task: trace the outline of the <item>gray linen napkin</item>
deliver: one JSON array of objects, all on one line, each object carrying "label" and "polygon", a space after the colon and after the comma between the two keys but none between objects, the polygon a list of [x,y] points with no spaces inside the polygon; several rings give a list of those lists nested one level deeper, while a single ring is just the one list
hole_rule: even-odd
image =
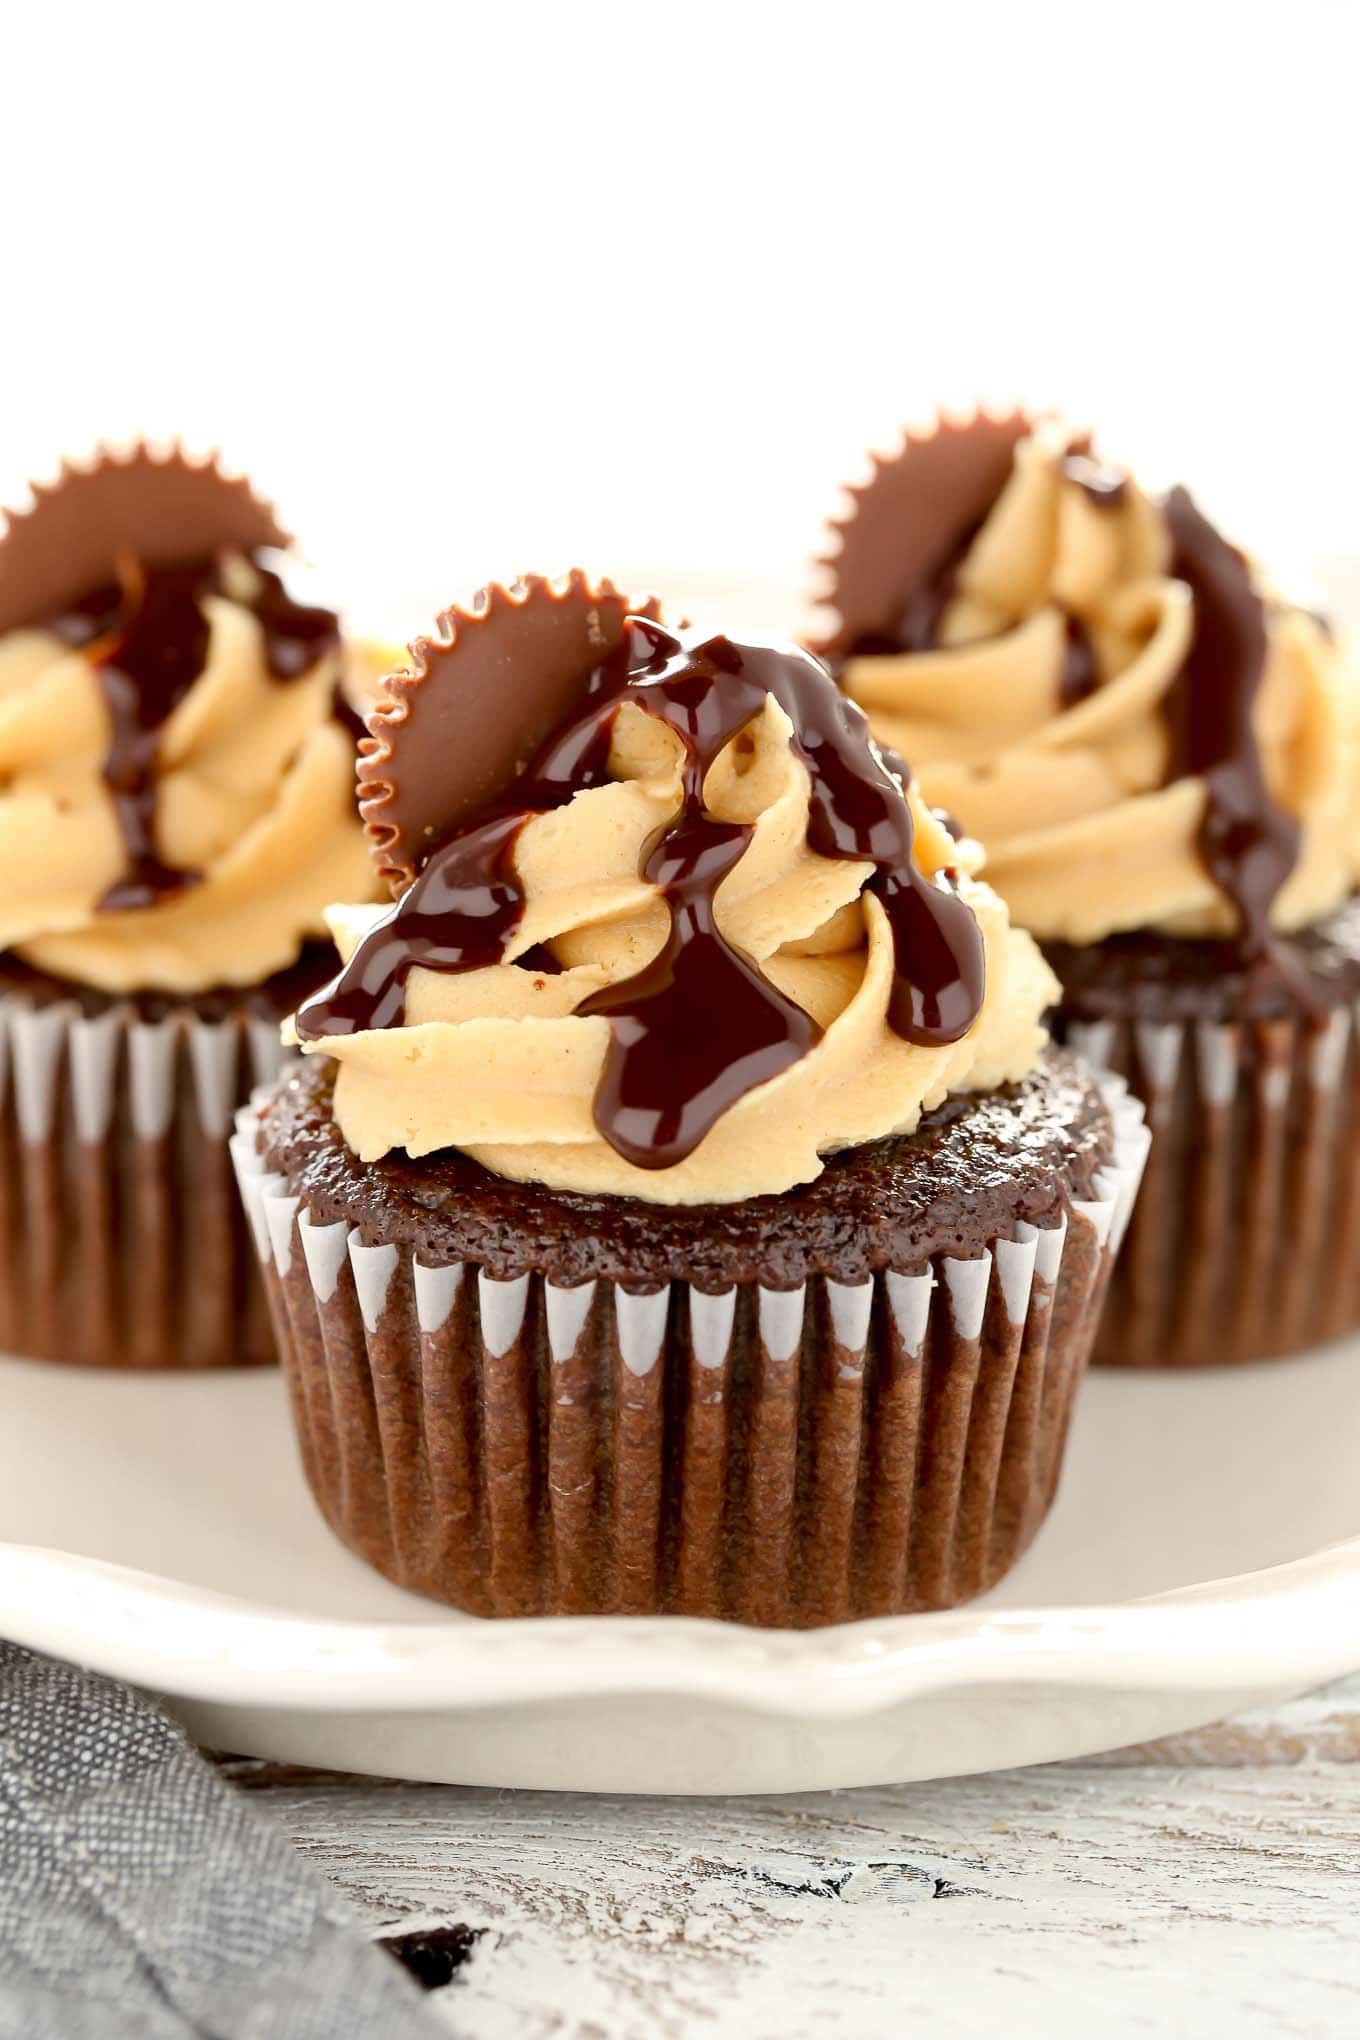
[{"label": "gray linen napkin", "polygon": [[0,1641],[0,2040],[397,2040],[447,2040],[450,2032],[395,1961],[371,1944],[342,1901],[243,1798],[221,1782],[165,1713],[121,1685]]}]

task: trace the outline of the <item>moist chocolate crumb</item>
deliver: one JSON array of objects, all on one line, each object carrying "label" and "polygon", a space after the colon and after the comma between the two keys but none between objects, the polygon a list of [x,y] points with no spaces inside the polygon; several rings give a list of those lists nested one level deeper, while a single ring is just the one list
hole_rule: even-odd
[{"label": "moist chocolate crumb", "polygon": [[711,1293],[751,1281],[786,1290],[818,1274],[857,1284],[883,1268],[916,1273],[937,1253],[973,1259],[1017,1221],[1053,1225],[1070,1200],[1087,1198],[1113,1147],[1110,1114],[1086,1066],[1067,1051],[1053,1049],[1023,1081],[985,1095],[954,1097],[925,1118],[915,1134],[877,1140],[829,1157],[822,1175],[810,1185],[732,1205],[665,1206],[636,1199],[553,1191],[500,1178],[455,1149],[415,1160],[399,1152],[362,1165],[347,1147],[332,1114],[335,1063],[315,1055],[290,1069],[263,1114],[262,1137],[270,1168],[284,1173],[317,1224],[346,1219],[367,1242],[406,1245],[431,1266],[472,1261],[500,1280],[537,1270],[562,1287],[602,1278],[642,1293],[681,1279]]},{"label": "moist chocolate crumb", "polygon": [[0,997],[19,994],[39,1006],[76,1002],[88,1019],[115,1008],[133,1007],[139,1020],[154,1023],[185,1010],[208,1022],[220,1021],[243,1009],[250,1014],[282,1024],[302,1000],[335,974],[339,961],[330,943],[318,942],[305,945],[296,963],[254,987],[219,986],[188,995],[148,989],[114,994],[34,969],[12,954],[0,953]]},{"label": "moist chocolate crumb", "polygon": [[1360,997],[1360,899],[1359,895],[1329,917],[1294,935],[1274,937],[1267,954],[1253,957],[1237,941],[1179,938],[1142,930],[1115,935],[1095,944],[1044,943],[1044,955],[1062,983],[1064,1016],[1077,1021],[1117,1019],[1180,1022],[1202,1019],[1217,1023],[1289,1017],[1303,1011],[1327,1010]]}]

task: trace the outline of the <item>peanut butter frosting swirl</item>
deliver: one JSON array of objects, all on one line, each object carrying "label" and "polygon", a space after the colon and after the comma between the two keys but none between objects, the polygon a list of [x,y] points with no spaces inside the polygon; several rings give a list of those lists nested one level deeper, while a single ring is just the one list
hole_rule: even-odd
[{"label": "peanut butter frosting swirl", "polygon": [[[1334,644],[1314,616],[1279,601],[1179,490],[1157,503],[1057,425],[983,419],[906,446],[899,462],[869,485],[841,530],[847,601],[834,650],[845,688],[865,709],[880,740],[909,754],[925,795],[960,816],[988,848],[988,874],[1018,923],[1042,938],[1089,944],[1124,929],[1257,940],[1313,922],[1346,898],[1354,879],[1355,700]],[[919,570],[894,583],[885,570],[897,517]],[[948,480],[963,448],[964,484],[952,499]],[[887,613],[872,614],[873,581],[881,583]],[[921,544],[934,505],[938,511],[932,551]]]},{"label": "peanut butter frosting swirl", "polygon": [[[956,839],[872,747],[862,718],[811,656],[793,646],[745,646],[630,611],[613,590],[575,575],[564,586],[535,582],[490,591],[478,610],[447,615],[441,640],[414,646],[413,672],[395,677],[395,702],[370,721],[383,755],[367,763],[377,853],[402,890],[392,909],[334,909],[330,923],[346,969],[296,1016],[301,1047],[337,1059],[336,1121],[360,1159],[457,1147],[506,1178],[671,1204],[727,1202],[785,1190],[816,1177],[828,1151],[912,1128],[950,1092],[990,1089],[1029,1071],[1045,1042],[1040,1016],[1057,989],[1034,945],[979,876],[978,844]],[[445,752],[450,835],[435,832],[425,737],[440,721],[455,730],[458,701],[490,711],[485,682],[498,675],[501,714],[539,739],[528,746],[481,729],[472,804],[455,749]],[[403,802],[403,736],[426,776],[419,800]],[[551,661],[527,673],[523,647],[552,635]],[[423,829],[435,846],[413,860],[407,854]],[[499,746],[504,758],[488,782],[486,761]]]},{"label": "peanut butter frosting swirl", "polygon": [[211,467],[141,451],[69,473],[24,516],[11,521],[0,551],[0,944],[36,968],[115,995],[149,988],[187,995],[219,984],[252,985],[293,964],[307,938],[325,934],[324,906],[336,896],[372,896],[373,880],[353,799],[355,744],[350,697],[363,689],[362,656],[344,649],[334,615],[292,603],[268,561],[283,538],[270,511]]}]

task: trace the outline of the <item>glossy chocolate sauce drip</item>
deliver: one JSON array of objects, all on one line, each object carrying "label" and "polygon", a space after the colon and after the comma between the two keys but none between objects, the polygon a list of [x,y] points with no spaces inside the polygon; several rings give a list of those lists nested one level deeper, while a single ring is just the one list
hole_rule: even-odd
[{"label": "glossy chocolate sauce drip", "polygon": [[273,678],[282,682],[301,677],[341,644],[338,614],[323,607],[298,604],[290,597],[280,576],[254,559],[251,563],[257,586],[244,603],[261,624],[267,669]]},{"label": "glossy chocolate sauce drip", "polygon": [[[79,608],[87,618],[93,605],[102,625],[88,649],[109,712],[112,734],[102,773],[113,802],[126,853],[125,871],[97,903],[102,912],[143,908],[196,882],[198,874],[171,868],[160,859],[155,848],[156,751],[161,728],[203,667],[210,632],[201,605],[202,573],[194,567],[144,572],[136,562],[127,562],[120,586],[100,592]],[[63,618],[55,627],[70,642]]]},{"label": "glossy chocolate sauce drip", "polygon": [[[909,764],[899,751],[880,740],[875,739],[878,757],[892,775],[896,777],[904,790],[910,787],[913,775]],[[939,810],[934,811],[938,814],[943,812]]]},{"label": "glossy chocolate sauce drip", "polygon": [[773,696],[789,716],[811,782],[807,842],[819,855],[874,864],[868,887],[881,900],[894,940],[895,974],[888,1015],[894,1031],[913,1042],[936,1046],[959,1039],[977,1019],[984,987],[984,954],[976,920],[950,884],[925,880],[911,859],[913,824],[905,794],[871,742],[863,714],[833,688],[818,661],[798,650],[736,644],[632,617],[617,647],[589,677],[580,712],[551,738],[491,812],[441,845],[403,896],[365,938],[333,985],[301,1008],[297,1030],[308,1041],[401,1023],[410,969],[463,970],[501,961],[525,906],[512,862],[515,839],[527,821],[606,781],[613,724],[625,699],[673,728],[684,744],[683,799],[678,814],[647,850],[641,870],[669,905],[671,923],[661,952],[640,973],[589,998],[579,1012],[609,1019],[611,1040],[593,1111],[601,1136],[640,1168],[665,1168],[686,1158],[730,1105],[804,1056],[819,1037],[815,1022],[722,937],[714,916],[715,893],[751,838],[751,825],[717,820],[703,808],[703,783],[714,760]]},{"label": "glossy chocolate sauce drip", "polygon": [[1273,802],[1266,784],[1252,718],[1267,655],[1267,616],[1245,560],[1200,513],[1187,491],[1178,487],[1166,498],[1164,513],[1174,549],[1170,572],[1192,589],[1194,620],[1190,649],[1166,703],[1172,750],[1167,777],[1203,776],[1208,791],[1199,847],[1213,879],[1239,913],[1245,949],[1261,955],[1270,947],[1270,909],[1298,859],[1299,823]]},{"label": "glossy chocolate sauce drip", "polygon": [[1073,707],[1093,694],[1099,685],[1099,669],[1089,631],[1081,618],[1070,612],[1064,612],[1064,657],[1059,679],[1059,704],[1061,711]]},{"label": "glossy chocolate sauce drip", "polygon": [[[197,882],[199,874],[167,866],[154,847],[158,745],[164,725],[204,669],[210,636],[203,598],[225,591],[217,559],[149,568],[128,556],[119,562],[119,579],[94,590],[44,625],[65,643],[86,652],[97,675],[110,716],[113,734],[103,768],[126,851],[126,870],[97,903],[101,912],[142,909]],[[338,619],[329,611],[293,604],[277,574],[252,561],[255,585],[245,603],[261,622],[267,666],[272,677],[284,682],[306,672],[339,641]]]},{"label": "glossy chocolate sauce drip", "polygon": [[359,744],[368,734],[364,717],[350,700],[341,683],[337,681],[332,694],[330,713],[331,720],[346,732],[357,750]]}]

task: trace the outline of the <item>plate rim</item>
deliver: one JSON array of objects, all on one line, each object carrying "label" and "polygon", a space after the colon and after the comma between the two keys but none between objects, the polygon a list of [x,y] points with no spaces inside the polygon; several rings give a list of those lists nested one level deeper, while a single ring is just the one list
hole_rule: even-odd
[{"label": "plate rim", "polygon": [[51,1547],[0,1543],[0,1624],[9,1640],[178,1697],[222,1704],[344,1713],[473,1713],[498,1705],[661,1695],[728,1704],[766,1715],[830,1721],[877,1715],[929,1693],[1006,1685],[1243,1693],[1314,1683],[1360,1669],[1360,1536],[1299,1559],[1125,1603],[950,1611],[872,1618],[816,1630],[768,1630],[681,1616],[567,1616],[399,1622],[310,1617]]}]

